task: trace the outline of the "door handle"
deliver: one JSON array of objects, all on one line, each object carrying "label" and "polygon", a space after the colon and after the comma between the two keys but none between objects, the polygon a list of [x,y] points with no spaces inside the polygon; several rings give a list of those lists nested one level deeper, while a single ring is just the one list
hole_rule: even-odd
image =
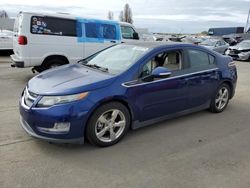
[{"label": "door handle", "polygon": [[116,43],[116,41],[112,40],[113,41],[109,41],[112,43]]}]

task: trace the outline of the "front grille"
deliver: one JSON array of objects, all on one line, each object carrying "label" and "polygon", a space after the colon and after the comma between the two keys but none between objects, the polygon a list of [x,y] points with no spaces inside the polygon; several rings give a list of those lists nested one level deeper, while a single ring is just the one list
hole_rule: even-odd
[{"label": "front grille", "polygon": [[24,91],[23,96],[24,104],[29,107],[31,107],[35,101],[37,99],[38,95],[33,93],[29,91],[28,91],[27,87]]}]

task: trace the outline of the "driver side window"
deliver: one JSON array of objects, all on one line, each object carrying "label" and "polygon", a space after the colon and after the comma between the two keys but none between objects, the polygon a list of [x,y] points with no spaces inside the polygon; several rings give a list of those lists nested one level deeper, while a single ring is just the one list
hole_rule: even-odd
[{"label": "driver side window", "polygon": [[144,65],[140,74],[140,78],[143,78],[151,75],[152,71],[157,67],[164,67],[168,69],[172,72],[173,71],[181,70],[182,68],[182,55],[181,51],[177,50],[173,50],[175,51],[169,51],[158,54],[151,59]]}]

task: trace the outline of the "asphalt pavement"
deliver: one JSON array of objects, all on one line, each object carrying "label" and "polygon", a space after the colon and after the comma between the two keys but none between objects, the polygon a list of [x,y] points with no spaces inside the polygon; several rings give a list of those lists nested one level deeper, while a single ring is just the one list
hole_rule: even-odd
[{"label": "asphalt pavement", "polygon": [[161,187],[210,188],[250,188],[250,182],[250,66],[250,62],[236,62],[238,69],[239,78],[235,97],[230,102],[229,106],[223,113],[213,114],[207,111],[203,111],[181,117],[129,132],[127,136],[120,142],[112,147],[104,148],[95,147],[87,143],[83,145],[65,145],[52,144],[31,138],[22,129],[19,122],[18,99],[28,80],[34,76],[29,67],[25,69],[11,68],[8,57],[0,57],[0,188],[7,188],[41,188],[47,187],[60,188],[79,187],[94,188],[98,187],[107,188],[129,187],[134,188],[140,187],[151,188]]}]

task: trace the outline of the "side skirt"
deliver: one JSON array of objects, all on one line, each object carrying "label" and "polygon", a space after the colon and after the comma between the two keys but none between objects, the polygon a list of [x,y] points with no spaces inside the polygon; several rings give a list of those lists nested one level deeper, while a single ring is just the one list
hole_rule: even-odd
[{"label": "side skirt", "polygon": [[156,118],[149,120],[141,122],[137,120],[132,123],[132,128],[133,130],[143,127],[151,125],[155,123],[156,123],[166,120],[181,116],[192,113],[207,109],[209,108],[211,101],[209,100],[208,102],[200,106],[190,109],[185,110],[183,111],[177,112],[173,114],[168,114],[168,115],[157,118]]}]

